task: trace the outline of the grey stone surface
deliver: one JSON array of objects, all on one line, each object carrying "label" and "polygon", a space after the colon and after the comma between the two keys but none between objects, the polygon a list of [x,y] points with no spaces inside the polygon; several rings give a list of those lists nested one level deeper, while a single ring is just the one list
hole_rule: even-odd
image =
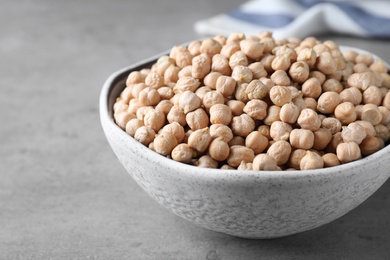
[{"label": "grey stone surface", "polygon": [[[390,181],[386,182],[375,194],[360,206],[340,219],[317,229],[285,238],[269,240],[245,240],[205,230],[177,217],[154,202],[129,176],[114,155],[105,138],[99,122],[98,99],[101,86],[111,72],[166,50],[174,45],[201,37],[194,32],[192,26],[195,21],[226,11],[240,4],[244,0],[154,1],[145,0],[125,1],[96,1],[1,0],[0,8],[0,259],[232,259],[388,259],[390,252]],[[324,35],[319,39],[332,39],[339,43],[369,50],[390,61],[390,41],[377,39],[361,39],[344,36]]]}]

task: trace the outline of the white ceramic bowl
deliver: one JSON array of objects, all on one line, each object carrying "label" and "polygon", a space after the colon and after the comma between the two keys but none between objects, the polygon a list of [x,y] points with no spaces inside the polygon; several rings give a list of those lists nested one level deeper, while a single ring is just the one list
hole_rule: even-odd
[{"label": "white ceramic bowl", "polygon": [[160,55],[137,64],[122,69],[112,74],[105,83],[101,91],[100,102],[100,118],[106,137],[117,157],[135,181],[155,200],[179,216],[204,228],[244,238],[272,238],[286,236],[315,228],[335,220],[355,208],[373,194],[390,177],[390,145],[374,154],[354,162],[335,167],[323,169],[299,171],[243,171],[200,168],[180,163],[164,157],[152,151],[135,140],[113,122],[112,107],[116,98],[125,86],[126,77],[131,71],[150,67]]}]

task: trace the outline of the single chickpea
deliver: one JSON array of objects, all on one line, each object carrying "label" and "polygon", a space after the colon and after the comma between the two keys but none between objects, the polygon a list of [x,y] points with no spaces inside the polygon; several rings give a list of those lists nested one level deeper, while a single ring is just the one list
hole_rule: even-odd
[{"label": "single chickpea", "polygon": [[324,167],[324,162],[322,157],[316,153],[309,151],[307,151],[305,155],[302,158],[300,162],[300,169],[303,170],[319,169]]},{"label": "single chickpea", "polygon": [[208,131],[208,128],[202,128],[204,129],[199,129],[192,132],[188,138],[188,145],[193,148],[199,152],[205,152],[209,145],[211,141],[211,137]]},{"label": "single chickpea", "polygon": [[287,103],[291,102],[292,98],[291,91],[289,88],[281,86],[275,86],[271,88],[269,92],[269,96],[273,104],[274,104],[281,107],[282,106]]},{"label": "single chickpea", "polygon": [[385,73],[387,74],[388,69],[384,62],[382,61],[384,60],[379,59],[375,61],[368,67],[372,70],[372,71],[381,73]]},{"label": "single chickpea", "polygon": [[291,152],[287,165],[297,170],[300,170],[300,163],[301,159],[305,156],[306,152],[306,150],[302,149],[296,149]]},{"label": "single chickpea", "polygon": [[201,101],[199,97],[194,93],[188,90],[181,94],[179,101],[179,107],[181,107],[186,115],[187,113],[195,110],[200,107],[201,103]]},{"label": "single chickpea", "polygon": [[365,130],[367,136],[375,136],[376,134],[376,132],[374,126],[369,122],[367,121],[359,120],[354,122],[357,123],[361,125]]},{"label": "single chickpea", "polygon": [[191,73],[192,77],[198,79],[202,79],[210,72],[211,68],[211,60],[209,56],[207,54],[203,53],[199,55],[194,57],[192,60],[192,69]]},{"label": "single chickpea", "polygon": [[221,166],[220,169],[223,170],[235,170],[237,169],[227,164],[225,164]]},{"label": "single chickpea", "polygon": [[291,153],[291,144],[286,141],[282,140],[278,140],[271,144],[267,151],[267,154],[275,159],[278,166],[280,166],[286,164],[288,160]]},{"label": "single chickpea", "polygon": [[234,167],[238,167],[242,161],[247,162],[253,162],[254,156],[254,151],[244,146],[236,145],[230,147],[230,151],[229,155],[227,159],[227,163],[231,166]]},{"label": "single chickpea", "polygon": [[195,166],[203,168],[218,168],[218,162],[210,157],[209,155],[202,155],[194,164]]},{"label": "single chickpea", "polygon": [[323,43],[320,43],[313,46],[313,50],[315,51],[317,55],[319,55],[326,52],[326,53],[330,53],[331,51],[331,50],[327,45]]},{"label": "single chickpea", "polygon": [[173,134],[178,142],[179,143],[181,143],[183,141],[185,134],[184,128],[179,123],[175,122],[165,125],[162,129],[162,132],[169,132]]},{"label": "single chickpea", "polygon": [[384,142],[388,142],[390,139],[390,133],[389,129],[385,126],[381,124],[378,124],[374,126],[376,133],[376,137],[377,137],[381,138]]},{"label": "single chickpea", "polygon": [[309,108],[307,108],[302,110],[297,120],[297,122],[300,126],[303,129],[307,129],[313,131],[315,131],[319,129],[321,125],[321,121],[317,113],[313,110]]},{"label": "single chickpea", "polygon": [[382,115],[382,119],[380,123],[381,124],[386,125],[390,123],[390,110],[388,109],[384,106],[378,106],[378,108],[380,111]]},{"label": "single chickpea", "polygon": [[135,135],[136,130],[144,125],[143,121],[136,118],[134,118],[127,122],[125,130],[130,136],[134,137]]},{"label": "single chickpea", "polygon": [[133,113],[126,111],[119,111],[115,113],[114,114],[114,118],[116,123],[120,128],[124,130],[126,128],[126,124],[132,119],[136,117]]},{"label": "single chickpea", "polygon": [[232,34],[231,32],[227,38],[227,43],[232,42],[240,42],[240,41],[245,39],[246,37],[244,33],[238,32],[232,32]]},{"label": "single chickpea", "polygon": [[248,102],[243,109],[244,112],[248,115],[255,120],[263,120],[267,115],[267,107],[268,107],[267,103],[262,100],[254,99]]},{"label": "single chickpea", "polygon": [[248,85],[246,89],[245,90],[250,100],[257,99],[261,99],[265,98],[268,94],[268,90],[269,91],[267,86],[259,80],[252,80]]},{"label": "single chickpea", "polygon": [[186,121],[186,116],[182,108],[179,107],[174,105],[170,110],[168,114],[167,115],[167,120],[169,123],[178,122],[181,126],[185,126],[187,124]]},{"label": "single chickpea", "polygon": [[291,92],[292,98],[292,99],[299,98],[303,97],[303,95],[301,91],[302,90],[300,90],[295,86],[287,86],[287,88],[289,88]]},{"label": "single chickpea", "polygon": [[341,134],[341,132],[336,132],[338,133],[333,134],[332,139],[326,148],[326,152],[331,153],[336,153],[336,149],[339,144],[343,142]]},{"label": "single chickpea", "polygon": [[129,104],[130,100],[133,98],[132,93],[133,88],[134,84],[130,84],[132,85],[128,85],[120,94],[120,97],[119,97],[124,103]]},{"label": "single chickpea", "polygon": [[199,108],[191,112],[187,113],[186,118],[186,122],[189,127],[193,130],[203,129],[209,125],[209,118],[207,114],[202,108]]},{"label": "single chickpea", "polygon": [[309,65],[308,66],[312,68],[315,65],[317,56],[316,52],[311,48],[309,48],[305,47],[298,52],[297,61],[302,61]]},{"label": "single chickpea", "polygon": [[354,87],[349,87],[351,88],[344,89],[344,90],[340,92],[340,101],[341,103],[346,102],[350,102],[354,105],[357,105],[361,103],[362,101],[362,94],[358,88]]},{"label": "single chickpea", "polygon": [[248,60],[247,56],[241,51],[237,51],[230,56],[229,61],[229,65],[233,71],[235,67],[239,65],[244,66],[248,66],[249,63]]},{"label": "single chickpea", "polygon": [[232,112],[233,116],[237,116],[242,114],[243,112],[244,106],[245,108],[245,103],[241,101],[237,100],[228,100],[226,103],[226,104],[230,109]]},{"label": "single chickpea", "polygon": [[227,76],[231,75],[231,71],[232,71],[230,67],[228,58],[221,54],[215,54],[212,58],[211,70],[215,72],[218,72],[222,74]]},{"label": "single chickpea", "polygon": [[269,140],[272,140],[272,137],[270,135],[270,126],[268,125],[260,125],[257,130],[258,131]]},{"label": "single chickpea", "polygon": [[343,54],[344,58],[348,61],[355,63],[356,57],[358,54],[357,52],[352,50],[347,50],[349,51],[345,51]]},{"label": "single chickpea", "polygon": [[337,65],[335,60],[334,57],[332,57],[331,53],[327,52],[322,52],[324,53],[320,53],[317,57],[316,66],[317,69],[326,75],[332,74],[335,72]]},{"label": "single chickpea", "polygon": [[134,135],[134,139],[146,146],[148,146],[155,138],[156,133],[155,132],[152,128],[145,126],[140,126],[136,131]]},{"label": "single chickpea", "polygon": [[342,125],[340,121],[336,118],[332,117],[329,117],[322,120],[321,127],[330,130],[330,131],[332,135],[336,133],[341,131],[342,127]]},{"label": "single chickpea", "polygon": [[357,54],[355,58],[355,62],[358,63],[363,63],[367,65],[368,66],[370,66],[374,61],[374,59],[372,55],[368,54]]},{"label": "single chickpea", "polygon": [[200,50],[201,53],[206,54],[210,57],[221,52],[222,46],[219,42],[211,38],[207,38],[202,41],[199,51]]},{"label": "single chickpea", "polygon": [[249,170],[253,170],[253,163],[250,162],[248,163],[244,161],[243,160],[237,168],[237,170],[247,171]]},{"label": "single chickpea", "polygon": [[133,71],[131,72],[130,72],[126,80],[126,86],[129,86],[131,84],[144,83],[145,77],[147,77],[140,72],[138,71]]},{"label": "single chickpea", "polygon": [[335,108],[334,113],[335,117],[343,124],[348,124],[355,121],[357,117],[354,105],[350,102],[345,102],[340,104]]},{"label": "single chickpea", "polygon": [[128,112],[134,114],[136,114],[138,110],[141,106],[139,103],[138,99],[131,99],[128,106]]},{"label": "single chickpea", "polygon": [[302,97],[299,97],[292,99],[292,103],[296,106],[298,107],[299,111],[299,112],[306,108],[308,108],[306,103],[304,99]]},{"label": "single chickpea", "polygon": [[331,167],[340,165],[341,163],[337,157],[337,155],[333,153],[327,153],[323,155],[322,158],[324,162],[324,167]]},{"label": "single chickpea", "polygon": [[249,98],[246,89],[248,85],[248,83],[244,83],[240,84],[237,84],[236,89],[234,95],[234,97],[237,99],[235,100],[241,101],[245,103],[249,101]]},{"label": "single chickpea", "polygon": [[201,41],[192,41],[188,46],[187,48],[189,52],[190,52],[192,56],[196,56],[200,54],[201,54],[200,49],[200,47],[202,43]]},{"label": "single chickpea", "polygon": [[203,105],[208,111],[213,105],[220,104],[224,104],[224,98],[222,94],[220,92],[216,91],[210,91],[206,93],[203,98]]},{"label": "single chickpea", "polygon": [[227,125],[231,122],[232,118],[232,113],[230,109],[227,105],[223,104],[216,104],[209,108],[210,120],[211,124],[222,124]]},{"label": "single chickpea", "polygon": [[309,78],[302,84],[302,88],[301,90],[303,94],[304,97],[318,98],[321,94],[322,92],[322,88],[320,83],[317,78]]},{"label": "single chickpea", "polygon": [[322,93],[318,99],[317,104],[317,111],[324,114],[332,114],[337,106],[339,105],[340,101],[340,97],[338,93],[333,91],[328,91],[330,92],[326,92]]},{"label": "single chickpea", "polygon": [[328,145],[332,139],[332,134],[330,130],[325,128],[321,128],[316,131],[313,132],[314,136],[314,142],[312,148],[318,151],[324,150]]},{"label": "single chickpea", "polygon": [[268,144],[268,139],[258,131],[253,131],[246,137],[245,142],[245,146],[253,150],[254,154],[258,154],[261,153],[267,148]]},{"label": "single chickpea", "polygon": [[375,86],[369,86],[363,93],[363,103],[366,104],[373,104],[378,106],[381,105],[382,101],[382,96],[381,92],[379,88]]},{"label": "single chickpea", "polygon": [[244,138],[240,136],[234,136],[228,143],[229,147],[236,145],[245,146],[245,138]]},{"label": "single chickpea", "polygon": [[372,104],[366,104],[362,107],[361,114],[361,120],[367,121],[374,125],[374,126],[378,124],[382,121],[383,117],[382,113],[381,112],[376,105]]},{"label": "single chickpea", "polygon": [[247,39],[245,39],[239,42],[241,50],[249,59],[253,60],[257,60],[262,56],[264,48],[262,43],[260,43],[260,42]]},{"label": "single chickpea", "polygon": [[246,114],[241,114],[243,115],[233,117],[231,121],[231,125],[232,131],[234,135],[238,135],[242,137],[245,137],[254,130],[255,126],[255,122],[254,121],[250,116]]},{"label": "single chickpea", "polygon": [[280,115],[281,107],[276,105],[272,105],[268,107],[267,112],[267,116],[264,118],[263,123],[269,126],[275,121],[280,121]]},{"label": "single chickpea", "polygon": [[276,46],[271,52],[277,56],[281,56],[285,55],[289,56],[291,61],[293,61],[293,62],[297,60],[297,54],[294,49],[289,46],[288,42],[284,43],[286,44],[281,44],[280,46]]},{"label": "single chickpea", "polygon": [[390,110],[390,91],[388,91],[384,97],[382,103],[382,105],[386,107],[386,108]]},{"label": "single chickpea", "polygon": [[170,66],[175,64],[174,58],[173,60],[171,57],[164,55],[160,57],[159,57],[156,63],[155,64],[155,72],[157,72],[160,76],[164,76],[166,69]]},{"label": "single chickpea", "polygon": [[231,77],[238,83],[248,83],[253,79],[253,75],[250,69],[246,66],[240,65],[238,65],[233,68],[233,69]]},{"label": "single chickpea", "polygon": [[213,91],[213,89],[207,86],[201,86],[203,87],[199,87],[195,92],[195,93],[201,100],[203,102],[204,97],[206,94],[207,93],[211,91]]},{"label": "single chickpea", "polygon": [[294,128],[290,133],[289,140],[290,138],[290,143],[293,148],[299,149],[303,149],[307,150],[312,148],[314,144],[314,135],[312,131],[310,130],[304,129],[300,129]]},{"label": "single chickpea", "polygon": [[363,156],[367,156],[372,154],[378,151],[383,148],[384,148],[384,142],[381,138],[373,136],[367,136],[362,142],[359,146],[362,154]]},{"label": "single chickpea", "polygon": [[156,89],[146,88],[141,91],[140,92],[138,96],[139,104],[142,106],[153,106],[157,105],[160,101],[160,96],[157,90]]},{"label": "single chickpea", "polygon": [[143,121],[145,126],[152,128],[155,132],[156,132],[162,128],[165,124],[166,119],[164,113],[158,110],[153,109],[145,114]]},{"label": "single chickpea", "polygon": [[153,111],[154,110],[153,106],[141,106],[141,108],[140,106],[136,112],[136,116],[138,119],[143,121],[145,116],[149,111]]},{"label": "single chickpea", "polygon": [[369,70],[368,66],[366,64],[362,63],[358,63],[354,65],[353,68],[353,72],[356,73],[365,72]]},{"label": "single chickpea", "polygon": [[259,154],[254,158],[252,166],[253,168],[253,170],[259,170],[274,171],[278,170],[278,167],[275,159],[271,156],[267,154],[263,153],[264,154]]},{"label": "single chickpea", "polygon": [[205,86],[207,86],[214,90],[216,89],[216,82],[217,80],[222,74],[218,72],[211,72],[205,76],[203,80],[203,84],[204,82]]},{"label": "single chickpea", "polygon": [[136,83],[138,84],[134,84],[132,88],[132,93],[131,95],[136,99],[138,99],[139,93],[144,89],[148,88],[148,85],[144,83]]},{"label": "single chickpea", "polygon": [[368,72],[354,73],[348,77],[347,82],[350,87],[356,87],[359,89],[364,91],[367,88],[372,85],[375,85],[375,77],[373,73],[369,71]]},{"label": "single chickpea", "polygon": [[260,41],[263,45],[264,48],[263,53],[265,53],[270,54],[272,51],[276,46],[275,40],[271,37],[264,37],[260,39]]},{"label": "single chickpea", "polygon": [[164,85],[164,79],[161,75],[156,72],[152,71],[146,76],[145,80],[145,84],[151,87],[152,88],[157,89],[162,86]]},{"label": "single chickpea", "polygon": [[330,78],[330,79],[325,80],[323,84],[322,85],[322,91],[325,92],[333,91],[334,92],[341,93],[343,91],[343,87],[341,83],[338,80]]},{"label": "single chickpea", "polygon": [[280,121],[276,121],[272,123],[270,127],[270,136],[276,141],[280,140],[284,140],[286,141],[288,140],[290,136],[290,132],[292,131],[292,127],[290,124]]},{"label": "single chickpea", "polygon": [[340,161],[342,163],[346,163],[357,160],[361,158],[361,152],[359,146],[359,145],[354,142],[350,142],[346,143],[341,143],[337,146],[336,153],[337,157]]},{"label": "single chickpea", "polygon": [[274,84],[275,85],[287,86],[290,85],[290,79],[286,72],[287,71],[281,70],[276,70],[271,74],[270,78]]},{"label": "single chickpea", "polygon": [[260,62],[254,62],[250,64],[249,63],[248,67],[251,71],[253,75],[253,79],[259,79],[263,77],[266,77],[268,73],[267,72],[264,68],[264,65]]},{"label": "single chickpea", "polygon": [[188,77],[179,78],[175,86],[175,89],[177,89],[177,91],[181,93],[187,91],[195,92],[198,88],[200,86],[200,82],[199,80],[194,78],[191,76],[186,76]]},{"label": "single chickpea", "polygon": [[271,79],[264,77],[263,77],[259,79],[266,87],[267,85],[268,90],[270,90],[274,85],[275,87],[275,85]]},{"label": "single chickpea", "polygon": [[316,112],[317,112],[317,108],[318,104],[316,99],[309,97],[304,97],[303,99],[305,103],[305,108],[310,109],[311,109]]},{"label": "single chickpea", "polygon": [[227,159],[229,155],[230,151],[230,149],[227,143],[224,139],[223,137],[217,137],[217,138],[212,140],[209,146],[208,151],[209,154],[214,160],[219,161],[223,161]]},{"label": "single chickpea", "polygon": [[159,95],[161,100],[167,100],[171,99],[174,95],[173,89],[169,87],[165,86],[162,87],[157,90],[157,91]]},{"label": "single chickpea", "polygon": [[360,144],[367,135],[365,128],[361,125],[358,123],[354,122],[349,124],[348,125],[347,127],[343,127],[342,133],[342,137],[344,142],[354,142],[358,144]]},{"label": "single chickpea", "polygon": [[291,60],[289,55],[287,54],[283,54],[285,55],[277,55],[273,60],[271,64],[271,68],[276,71],[277,70],[281,70],[285,71],[289,69],[291,65]]},{"label": "single chickpea", "polygon": [[306,62],[301,61],[297,61],[292,64],[289,70],[289,74],[293,81],[300,83],[302,83],[306,81],[308,79],[309,75],[310,72],[309,67]]},{"label": "single chickpea", "polygon": [[285,122],[286,123],[292,124],[296,123],[297,120],[300,113],[299,108],[295,105],[292,103],[286,103],[281,107],[279,116],[281,121]]},{"label": "single chickpea", "polygon": [[193,78],[192,77],[192,65],[188,65],[182,68],[178,68],[180,69],[178,73],[178,80],[182,78],[189,77]]},{"label": "single chickpea", "polygon": [[228,97],[232,95],[236,89],[237,82],[232,77],[228,76],[221,76],[217,78],[216,85],[216,90],[221,93],[224,97]]},{"label": "single chickpea", "polygon": [[189,163],[196,155],[196,151],[187,144],[183,143],[181,143],[174,148],[171,153],[171,156],[173,160],[184,163]]},{"label": "single chickpea", "polygon": [[209,133],[212,139],[215,139],[219,137],[224,138],[222,139],[226,142],[230,142],[233,138],[233,134],[232,131],[228,126],[221,124],[212,124],[209,129]]},{"label": "single chickpea", "polygon": [[220,43],[222,46],[226,44],[227,40],[227,37],[222,35],[215,35],[213,39]]},{"label": "single chickpea", "polygon": [[320,82],[321,86],[325,81],[326,79],[326,75],[321,72],[316,70],[312,70],[309,74],[309,78],[318,78],[316,79]]},{"label": "single chickpea", "polygon": [[263,55],[261,59],[260,60],[260,61],[263,65],[264,69],[268,72],[266,73],[271,73],[275,70],[273,70],[271,65],[273,60],[275,59],[275,55],[270,54],[266,54],[264,55]]},{"label": "single chickpea", "polygon": [[229,59],[232,55],[238,51],[240,51],[240,46],[238,42],[227,42],[224,46],[223,44],[220,54],[222,55]]}]

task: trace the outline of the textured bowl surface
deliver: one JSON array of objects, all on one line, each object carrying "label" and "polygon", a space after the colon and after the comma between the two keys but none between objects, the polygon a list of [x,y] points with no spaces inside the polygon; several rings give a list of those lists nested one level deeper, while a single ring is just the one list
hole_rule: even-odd
[{"label": "textured bowl surface", "polygon": [[272,238],[290,235],[312,229],[333,221],[358,206],[376,191],[390,176],[390,145],[374,154],[354,162],[335,167],[315,170],[274,172],[268,171],[249,171],[206,169],[179,163],[159,155],[136,141],[114,123],[112,113],[112,106],[119,94],[124,88],[127,75],[132,71],[150,67],[160,55],[115,72],[106,81],[102,89],[100,99],[100,113],[101,123],[108,141],[119,160],[136,182],[154,199],[177,215],[202,227],[235,236],[249,238]]}]

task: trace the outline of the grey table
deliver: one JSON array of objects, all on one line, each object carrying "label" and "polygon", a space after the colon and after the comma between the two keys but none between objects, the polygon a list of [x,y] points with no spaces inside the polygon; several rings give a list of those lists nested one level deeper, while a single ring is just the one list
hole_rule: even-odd
[{"label": "grey table", "polygon": [[[385,183],[376,193],[359,207],[336,221],[314,230],[285,238],[269,240],[245,240],[202,229],[174,215],[154,202],[129,176],[111,151],[101,128],[98,113],[98,99],[101,86],[110,73],[123,67],[164,51],[176,44],[199,38],[192,26],[195,21],[226,11],[240,4],[244,0],[154,1],[143,0],[123,1],[84,0],[54,1],[45,0],[27,1],[0,0],[0,241],[0,259],[236,259],[390,259],[390,182]],[[339,43],[369,50],[390,61],[390,41],[375,39],[360,39],[326,34],[319,39],[332,39]]]}]

